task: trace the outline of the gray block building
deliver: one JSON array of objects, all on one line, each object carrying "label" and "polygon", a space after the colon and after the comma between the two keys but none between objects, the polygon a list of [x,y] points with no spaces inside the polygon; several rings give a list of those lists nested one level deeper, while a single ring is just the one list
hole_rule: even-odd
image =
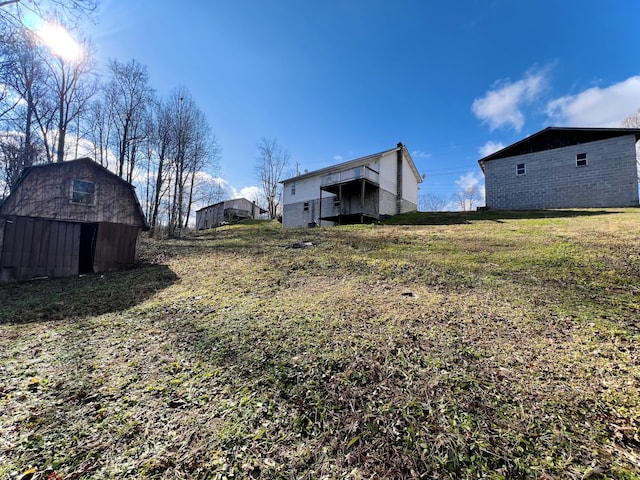
[{"label": "gray block building", "polygon": [[640,129],[620,128],[577,128],[549,127],[478,161],[485,177],[486,208],[497,210],[517,210],[573,208],[635,207],[639,205],[638,184],[637,142],[640,138]]}]

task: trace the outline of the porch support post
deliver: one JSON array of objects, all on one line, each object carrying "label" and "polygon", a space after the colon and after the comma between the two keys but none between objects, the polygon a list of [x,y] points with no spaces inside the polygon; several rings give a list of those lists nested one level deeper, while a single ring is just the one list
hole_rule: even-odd
[{"label": "porch support post", "polygon": [[319,207],[319,213],[318,226],[321,226],[322,218],[322,188],[320,188],[320,192]]},{"label": "porch support post", "polygon": [[341,225],[342,215],[342,184],[339,184],[338,199],[338,210],[339,208],[338,215],[338,220],[339,220],[338,224]]},{"label": "porch support post", "polygon": [[363,224],[364,222],[364,210],[365,204],[364,206],[365,196],[365,182],[364,178],[362,179],[361,180],[361,197],[360,202],[361,200],[361,206],[360,223]]}]

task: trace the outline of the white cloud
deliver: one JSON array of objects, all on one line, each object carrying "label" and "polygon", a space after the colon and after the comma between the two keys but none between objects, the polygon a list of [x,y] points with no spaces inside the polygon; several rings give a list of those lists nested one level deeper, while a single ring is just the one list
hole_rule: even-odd
[{"label": "white cloud", "polygon": [[477,177],[475,172],[469,172],[464,175],[458,178],[455,183],[459,186],[461,190],[466,190],[474,187],[478,185],[481,179]]},{"label": "white cloud", "polygon": [[236,188],[231,187],[232,194],[233,198],[246,198],[247,200],[254,201],[261,199],[261,189],[256,186],[247,186],[249,187],[244,187],[239,190],[234,189]]},{"label": "white cloud", "polygon": [[417,159],[428,159],[432,157],[432,154],[423,151],[417,150],[416,150],[411,153],[412,158]]},{"label": "white cloud", "polygon": [[547,114],[552,122],[560,126],[593,127],[619,127],[624,119],[635,112],[640,104],[640,76],[634,76],[622,81],[604,88],[596,87],[590,88],[575,95],[564,96],[551,101],[547,105]]},{"label": "white cloud", "polygon": [[548,69],[537,71],[528,71],[524,78],[513,83],[508,80],[503,80],[496,83],[494,88],[490,90],[481,98],[476,98],[473,103],[472,108],[473,113],[484,123],[489,123],[491,131],[504,126],[511,126],[519,133],[525,122],[524,115],[521,110],[522,106],[531,103],[539,97],[546,87]]},{"label": "white cloud", "polygon": [[505,148],[505,145],[500,142],[488,141],[478,149],[481,156],[485,157]]},{"label": "white cloud", "polygon": [[335,160],[337,162],[342,162],[344,158],[342,155],[337,154],[333,156],[333,160]]}]

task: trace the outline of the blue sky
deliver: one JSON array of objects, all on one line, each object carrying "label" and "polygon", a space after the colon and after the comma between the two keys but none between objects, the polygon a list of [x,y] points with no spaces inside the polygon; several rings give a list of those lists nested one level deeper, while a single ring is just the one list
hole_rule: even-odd
[{"label": "blue sky", "polygon": [[312,170],[394,147],[400,140],[408,147],[419,170],[427,176],[419,192],[434,193],[447,201],[460,186],[483,180],[477,159],[549,126],[616,126],[640,107],[640,27],[640,2],[634,0],[595,1],[591,0],[464,0],[453,2],[422,0],[228,0],[138,1],[102,0],[97,23],[89,31],[102,64],[110,57],[126,62],[133,58],[148,67],[151,83],[160,95],[167,95],[174,87],[185,86],[206,115],[222,149],[219,174],[233,193],[242,194],[258,184],[255,172],[258,140],[262,137],[276,138],[291,154],[292,170]]}]

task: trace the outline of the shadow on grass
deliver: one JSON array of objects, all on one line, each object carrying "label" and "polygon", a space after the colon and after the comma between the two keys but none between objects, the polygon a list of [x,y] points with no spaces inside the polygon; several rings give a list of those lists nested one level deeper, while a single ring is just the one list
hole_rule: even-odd
[{"label": "shadow on grass", "polygon": [[18,283],[0,284],[0,324],[37,322],[42,321],[51,321],[92,316],[124,310],[142,302],[157,292],[175,283],[179,277],[166,265],[141,264],[129,270],[102,274],[98,273],[57,279],[36,280]]},{"label": "shadow on grass", "polygon": [[576,210],[569,209],[565,210],[530,210],[494,211],[490,210],[467,212],[412,212],[391,217],[381,223],[388,225],[445,225],[468,224],[474,221],[494,221],[499,223],[505,220],[538,219],[545,219],[590,216],[604,215],[620,213],[614,210]]}]

